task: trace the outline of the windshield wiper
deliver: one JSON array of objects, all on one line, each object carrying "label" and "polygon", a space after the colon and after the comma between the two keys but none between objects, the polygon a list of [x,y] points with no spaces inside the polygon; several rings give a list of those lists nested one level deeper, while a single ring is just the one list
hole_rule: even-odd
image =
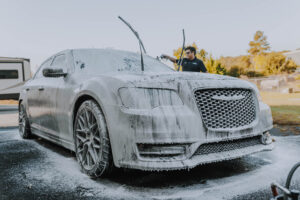
[{"label": "windshield wiper", "polygon": [[133,29],[131,25],[120,16],[118,16],[119,19],[127,25],[137,38],[139,42],[139,45],[141,57],[141,70],[144,71],[144,67],[143,54],[143,50],[146,55],[146,51],[142,42],[138,34],[138,32]]}]

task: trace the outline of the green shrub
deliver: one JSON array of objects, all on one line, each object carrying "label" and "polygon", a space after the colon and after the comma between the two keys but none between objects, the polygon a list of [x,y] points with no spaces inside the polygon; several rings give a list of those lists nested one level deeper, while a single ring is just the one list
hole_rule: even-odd
[{"label": "green shrub", "polygon": [[234,66],[232,67],[227,71],[226,75],[232,76],[235,77],[240,77],[242,69],[238,66]]}]

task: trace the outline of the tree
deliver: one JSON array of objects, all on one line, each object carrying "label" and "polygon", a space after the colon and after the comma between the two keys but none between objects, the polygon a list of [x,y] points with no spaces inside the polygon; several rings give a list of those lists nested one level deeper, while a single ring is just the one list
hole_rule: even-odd
[{"label": "tree", "polygon": [[242,72],[242,70],[239,66],[235,65],[233,66],[227,71],[226,75],[232,76],[235,77],[240,77],[240,76]]},{"label": "tree", "polygon": [[297,67],[297,66],[291,59],[287,59],[281,52],[272,52],[268,54],[267,54],[265,58],[264,69],[264,73],[268,75],[273,74],[279,74],[284,72],[289,73],[294,72]]},{"label": "tree", "polygon": [[251,66],[250,56],[248,55],[240,55],[242,56],[230,57],[231,56],[225,57],[220,57],[219,61],[220,61],[223,66],[227,69],[227,71],[231,69],[232,67],[236,67],[237,66],[241,69],[246,70],[250,68]]},{"label": "tree", "polygon": [[250,49],[248,50],[248,54],[249,53],[253,56],[264,54],[266,51],[270,50],[270,46],[268,42],[267,43],[267,38],[262,31],[256,31],[255,35],[254,36],[254,40],[249,42]]},{"label": "tree", "polygon": [[202,49],[198,52],[197,52],[196,56],[204,61],[208,58],[207,57],[208,53],[203,49]]},{"label": "tree", "polygon": [[225,67],[223,67],[220,61],[216,59],[213,58],[211,54],[210,57],[205,60],[204,63],[206,67],[208,72],[211,73],[215,74],[219,74],[223,75],[226,74],[226,70]]}]

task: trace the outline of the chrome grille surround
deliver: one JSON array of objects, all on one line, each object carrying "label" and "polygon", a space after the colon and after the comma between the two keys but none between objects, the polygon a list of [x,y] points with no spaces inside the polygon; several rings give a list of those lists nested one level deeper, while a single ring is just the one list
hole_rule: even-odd
[{"label": "chrome grille surround", "polygon": [[236,150],[252,146],[258,145],[262,145],[261,140],[261,136],[254,136],[256,137],[243,138],[234,140],[226,141],[215,142],[211,143],[207,143],[200,145],[194,154],[195,155],[204,155],[208,154],[217,153],[223,152]]},{"label": "chrome grille surround", "polygon": [[209,129],[220,130],[228,129],[232,129],[249,127],[256,119],[258,106],[257,105],[257,100],[254,93],[251,89],[241,88],[214,88],[212,89],[198,89],[194,91],[195,100],[205,126]]}]

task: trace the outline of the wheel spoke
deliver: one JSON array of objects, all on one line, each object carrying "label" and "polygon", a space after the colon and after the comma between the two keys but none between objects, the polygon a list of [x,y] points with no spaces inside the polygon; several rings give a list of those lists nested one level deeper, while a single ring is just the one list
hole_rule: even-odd
[{"label": "wheel spoke", "polygon": [[94,163],[96,163],[97,160],[96,155],[93,148],[91,146],[89,149],[89,153]]},{"label": "wheel spoke", "polygon": [[20,119],[19,121],[19,125],[23,126],[24,122],[24,119]]},{"label": "wheel spoke", "polygon": [[85,143],[87,140],[87,139],[83,137],[78,134],[76,134],[76,137],[79,139],[81,143]]},{"label": "wheel spoke", "polygon": [[24,120],[26,120],[25,115],[24,108],[21,104],[19,112],[18,125],[19,123],[19,130],[21,134],[24,134],[25,132],[26,121]]},{"label": "wheel spoke", "polygon": [[88,150],[87,146],[85,146],[83,147],[82,158],[82,162],[85,163],[86,163],[87,154]]},{"label": "wheel spoke", "polygon": [[87,165],[90,166],[91,162],[90,164],[90,155],[88,151],[87,152],[86,157],[87,161]]},{"label": "wheel spoke", "polygon": [[84,148],[85,147],[79,148],[79,146],[77,151],[79,155],[80,154],[83,152]]},{"label": "wheel spoke", "polygon": [[86,123],[87,127],[90,127],[90,119],[89,114],[87,109],[85,109],[85,115]]},{"label": "wheel spoke", "polygon": [[77,132],[85,133],[85,130],[80,129],[76,129],[76,133]]},{"label": "wheel spoke", "polygon": [[91,124],[89,127],[90,130],[93,130],[97,125],[96,121],[95,123]]},{"label": "wheel spoke", "polygon": [[78,124],[80,128],[81,129],[83,129],[87,126],[85,126],[85,121],[82,116],[79,116],[78,123]]},{"label": "wheel spoke", "polygon": [[19,113],[19,121],[23,121],[24,119],[24,115],[21,113]]},{"label": "wheel spoke", "polygon": [[99,137],[95,135],[94,138],[96,141],[100,142],[101,141],[100,137]]},{"label": "wheel spoke", "polygon": [[93,143],[93,147],[97,149],[100,149],[100,145]]},{"label": "wheel spoke", "polygon": [[24,113],[22,106],[20,108],[19,115],[23,115],[23,111]]}]

